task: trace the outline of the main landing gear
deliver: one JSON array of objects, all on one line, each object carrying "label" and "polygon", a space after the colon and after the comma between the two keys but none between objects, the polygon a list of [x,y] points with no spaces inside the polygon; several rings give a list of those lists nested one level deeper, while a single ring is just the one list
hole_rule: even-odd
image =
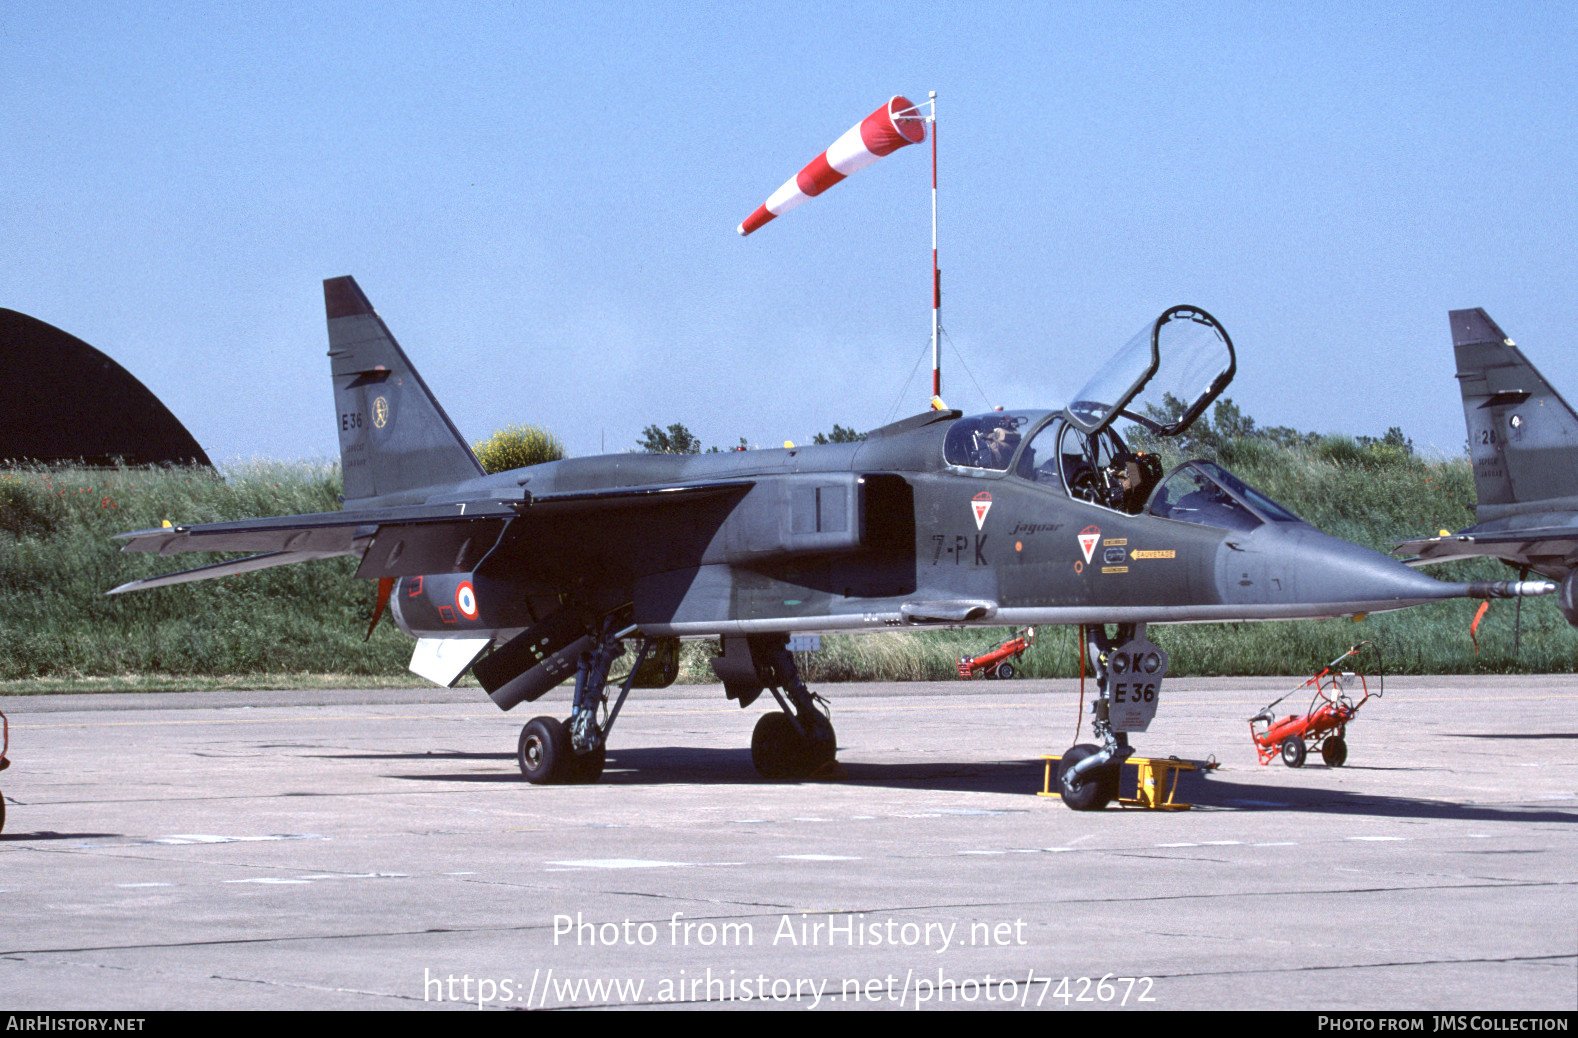
[{"label": "main landing gear", "polygon": [[545,715],[534,718],[523,727],[518,743],[517,760],[524,778],[535,784],[566,783],[594,783],[602,776],[606,756],[606,739],[653,643],[642,639],[634,665],[620,687],[611,709],[608,704],[607,685],[610,666],[625,652],[612,618],[603,620],[593,647],[579,657],[571,717],[563,721]]},{"label": "main landing gear", "polygon": [[[835,762],[836,736],[825,700],[805,687],[789,648],[787,635],[725,636],[723,654],[712,661],[730,697],[746,707],[768,689],[782,709],[764,714],[757,723],[751,739],[752,762],[764,779],[804,779]],[[535,717],[522,728],[516,757],[523,776],[534,784],[596,783],[604,770],[607,737],[644,662],[656,646],[661,661],[662,641],[642,639],[629,674],[619,686],[617,697],[609,706],[608,677],[612,664],[624,654],[619,623],[609,617],[601,623],[589,649],[578,658],[573,709],[567,720],[546,716]]]},{"label": "main landing gear", "polygon": [[781,711],[764,714],[754,728],[751,745],[753,764],[760,776],[767,779],[803,779],[834,762],[836,753],[836,736],[825,699],[807,689],[800,677],[785,637],[779,636],[764,654],[772,681],[767,686],[779,704]]},{"label": "main landing gear", "polygon": [[770,690],[782,709],[761,716],[752,735],[752,761],[760,777],[771,779],[803,779],[835,762],[836,738],[825,699],[808,690],[800,676],[785,633],[722,637],[722,654],[711,659],[713,669],[724,685],[727,697],[747,708],[765,690]]},{"label": "main landing gear", "polygon": [[1104,625],[1083,627],[1087,658],[1095,674],[1099,694],[1092,704],[1092,731],[1101,744],[1078,744],[1065,753],[1058,764],[1058,787],[1065,803],[1074,811],[1100,810],[1119,796],[1119,768],[1134,752],[1128,741],[1128,732],[1145,730],[1154,715],[1167,666],[1168,656],[1145,638],[1145,624],[1119,624],[1113,640],[1108,639]]}]

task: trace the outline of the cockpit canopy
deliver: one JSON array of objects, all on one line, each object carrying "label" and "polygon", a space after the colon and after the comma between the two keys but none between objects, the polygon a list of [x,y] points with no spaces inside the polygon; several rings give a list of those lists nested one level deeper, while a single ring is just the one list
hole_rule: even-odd
[{"label": "cockpit canopy", "polygon": [[1151,498],[1149,511],[1154,516],[1203,525],[1248,532],[1266,522],[1301,523],[1301,519],[1267,496],[1212,462],[1197,460],[1182,465],[1164,480]]},{"label": "cockpit canopy", "polygon": [[1076,395],[1064,413],[1074,426],[1089,435],[1095,435],[1121,417],[1160,435],[1171,436],[1183,432],[1230,383],[1236,370],[1235,352],[1226,331],[1212,316],[1195,306],[1174,306],[1139,332]]},{"label": "cockpit canopy", "polygon": [[1045,413],[1017,412],[996,412],[960,418],[951,425],[944,441],[944,459],[950,464],[962,467],[991,470],[1006,470],[1019,446],[1024,434]]},{"label": "cockpit canopy", "polygon": [[1170,308],[1133,338],[1057,417],[1044,412],[1001,411],[959,418],[952,423],[943,442],[946,463],[982,474],[1006,472],[1012,464],[1015,476],[1031,482],[1060,486],[1072,497],[1133,516],[1147,511],[1155,517],[1245,532],[1266,523],[1302,523],[1297,516],[1211,461],[1190,461],[1163,479],[1162,463],[1153,451],[1132,452],[1115,424],[1120,418],[1155,435],[1172,436],[1185,431],[1229,384],[1237,368],[1232,343],[1219,323],[1204,311],[1187,305]]}]

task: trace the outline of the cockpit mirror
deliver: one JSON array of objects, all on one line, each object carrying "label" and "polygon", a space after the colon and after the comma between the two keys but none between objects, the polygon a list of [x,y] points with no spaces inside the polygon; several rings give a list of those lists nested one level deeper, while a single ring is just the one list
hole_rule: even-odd
[{"label": "cockpit mirror", "polygon": [[1194,306],[1174,306],[1134,336],[1074,398],[1065,411],[1066,417],[1077,428],[1092,436],[1120,418],[1134,422],[1159,435],[1172,436],[1185,431],[1231,382],[1237,368],[1233,347],[1225,329],[1209,314]]}]

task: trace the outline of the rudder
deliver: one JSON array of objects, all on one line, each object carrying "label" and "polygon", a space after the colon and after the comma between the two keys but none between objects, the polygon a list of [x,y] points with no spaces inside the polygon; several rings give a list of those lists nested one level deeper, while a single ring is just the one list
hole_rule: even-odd
[{"label": "rudder", "polygon": [[480,463],[351,276],[324,280],[324,289],[331,364],[346,502],[382,498],[484,475]]}]

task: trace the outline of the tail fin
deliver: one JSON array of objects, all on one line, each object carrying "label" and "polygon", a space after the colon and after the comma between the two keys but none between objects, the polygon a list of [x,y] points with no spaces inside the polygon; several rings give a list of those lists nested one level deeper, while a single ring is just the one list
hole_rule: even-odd
[{"label": "tail fin", "polygon": [[1449,315],[1482,522],[1517,504],[1578,495],[1578,417],[1483,309],[1454,310]]},{"label": "tail fin", "polygon": [[344,483],[346,502],[384,497],[481,476],[483,468],[351,276],[326,279],[324,287],[331,361]]}]

